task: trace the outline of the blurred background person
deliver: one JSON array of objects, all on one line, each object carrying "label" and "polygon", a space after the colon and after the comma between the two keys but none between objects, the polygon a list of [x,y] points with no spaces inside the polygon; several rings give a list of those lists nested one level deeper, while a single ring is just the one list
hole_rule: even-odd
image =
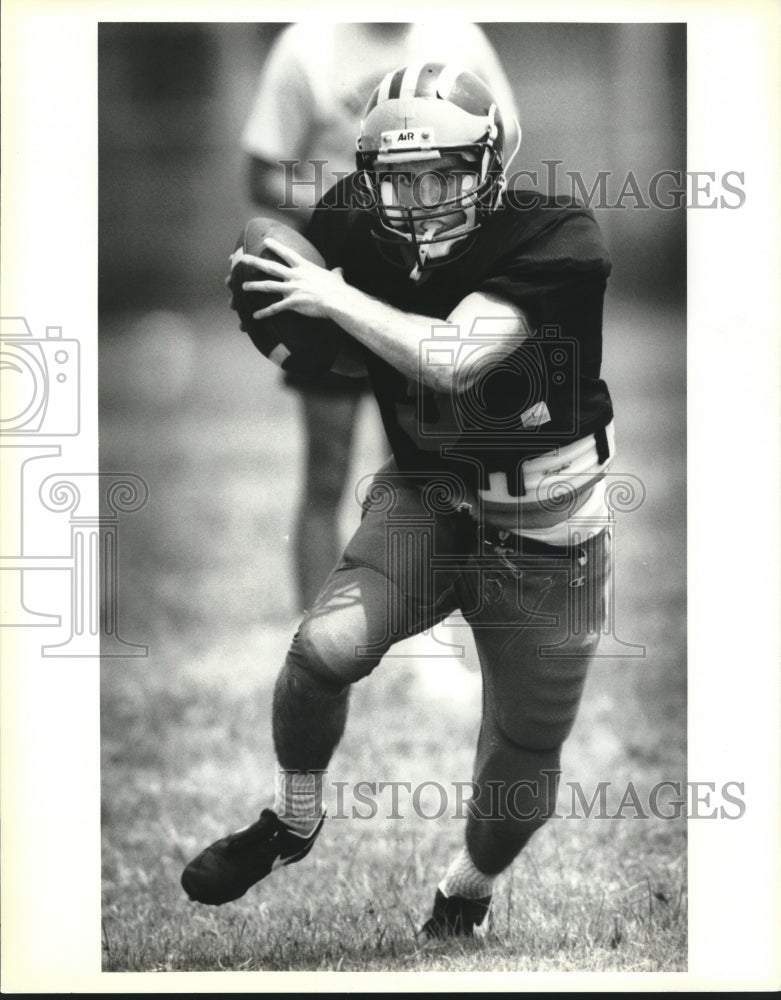
[{"label": "blurred background person", "polygon": [[[373,91],[385,74],[402,65],[433,60],[459,63],[482,77],[495,95],[508,128],[507,148],[511,153],[518,139],[516,102],[501,62],[482,30],[473,23],[450,24],[446,29],[442,23],[377,22],[359,23],[298,23],[287,26],[275,41],[262,67],[252,107],[240,141],[249,159],[249,196],[262,214],[276,216],[301,231],[317,201],[340,177],[355,170],[354,150],[362,113]],[[352,445],[361,404],[368,395],[368,382],[334,375],[314,386],[287,373],[285,383],[299,392],[305,435],[305,476],[295,525],[294,554],[299,611],[309,607],[340,552],[339,511],[348,482]],[[384,442],[376,419],[377,450]]]}]

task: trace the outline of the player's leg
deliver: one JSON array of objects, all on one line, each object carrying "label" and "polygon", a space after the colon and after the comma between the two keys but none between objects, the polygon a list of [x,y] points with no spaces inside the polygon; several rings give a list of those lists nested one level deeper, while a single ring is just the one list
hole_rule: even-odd
[{"label": "player's leg", "polygon": [[430,627],[452,610],[452,605],[435,608],[420,605],[374,567],[344,564],[330,574],[323,589],[295,635],[275,686],[273,704],[273,737],[279,765],[287,771],[320,771],[326,768],[343,732],[351,684],[370,674],[392,644]]},{"label": "player's leg", "polygon": [[[273,808],[264,810],[257,824],[211,845],[187,866],[181,881],[190,898],[217,905],[237,898],[274,868],[305,856],[320,830],[323,815],[322,794],[323,773],[344,731],[351,684],[369,674],[392,644],[433,625],[455,609],[454,589],[443,579],[436,593],[427,585],[431,575],[422,567],[409,567],[416,552],[429,553],[426,543],[407,545],[404,564],[395,561],[386,526],[384,497],[379,498],[375,509],[367,512],[337,568],[332,572],[294,638],[275,687],[273,703],[273,734],[279,769]],[[416,493],[401,489],[394,499],[394,508],[401,521],[407,500],[411,506],[411,533],[427,532],[415,519]]]},{"label": "player's leg", "polygon": [[[375,477],[367,496],[363,520],[348,544],[340,564],[333,570],[295,636],[275,686],[273,709],[273,732],[276,755],[282,771],[291,774],[287,785],[296,788],[296,772],[323,771],[343,733],[351,684],[370,674],[393,644],[433,626],[454,610],[456,598],[451,575],[444,573],[433,575],[429,561],[434,552],[450,551],[453,533],[452,524],[428,514],[422,494],[408,484],[391,463]],[[277,796],[280,805],[289,805],[287,798]]]},{"label": "player's leg", "polygon": [[[320,830],[324,818],[323,785],[325,771],[345,728],[351,684],[370,674],[392,642],[428,627],[430,615],[416,616],[412,603],[375,568],[343,565],[331,574],[312,609],[308,612],[294,638],[273,692],[272,727],[278,767],[272,807],[263,810],[259,820],[243,831],[216,842],[191,861],[182,875],[182,885],[192,900],[217,905],[237,899],[279,865],[298,860],[308,852]],[[389,609],[399,626],[395,637],[386,628]]]},{"label": "player's leg", "polygon": [[426,928],[431,936],[470,932],[470,927],[480,923],[489,903],[495,877],[509,865],[555,809],[561,748],[574,723],[589,665],[596,650],[603,622],[605,584],[610,571],[605,532],[569,550],[540,550],[540,555],[514,556],[490,569],[462,575],[462,608],[473,629],[483,671],[484,703],[473,778],[477,790],[470,804],[464,849],[453,861],[438,889],[434,913]]},{"label": "player's leg", "polygon": [[342,548],[339,538],[339,510],[347,480],[356,419],[363,392],[300,387],[298,391],[304,427],[305,443],[304,478],[294,531],[294,547],[297,594],[300,610],[310,608],[329,572],[337,562]]}]

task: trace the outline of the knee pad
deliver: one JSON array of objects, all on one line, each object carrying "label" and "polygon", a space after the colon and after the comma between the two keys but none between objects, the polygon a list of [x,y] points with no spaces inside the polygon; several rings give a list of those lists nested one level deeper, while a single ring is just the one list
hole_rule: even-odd
[{"label": "knee pad", "polygon": [[294,637],[286,660],[299,671],[308,675],[326,686],[338,688],[356,682],[367,675],[378,665],[381,655],[361,655],[355,636],[346,634],[343,630],[328,623],[325,616],[308,616]]}]

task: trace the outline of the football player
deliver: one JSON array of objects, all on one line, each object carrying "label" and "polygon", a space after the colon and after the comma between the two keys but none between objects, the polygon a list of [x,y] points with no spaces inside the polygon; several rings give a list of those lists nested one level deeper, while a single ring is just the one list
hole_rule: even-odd
[{"label": "football player", "polygon": [[561,747],[575,719],[589,663],[599,642],[610,563],[604,476],[614,452],[612,404],[601,374],[603,297],[611,264],[592,214],[571,200],[516,189],[506,181],[504,125],[495,100],[483,82],[458,66],[426,62],[388,73],[371,97],[361,123],[356,171],[331,189],[316,209],[306,234],[327,261],[322,269],[273,239],[267,245],[283,262],[251,257],[258,279],[245,283],[246,292],[279,292],[280,298],[257,313],[257,320],[285,310],[336,321],[360,346],[394,454],[368,492],[360,525],[297,631],[275,686],[272,725],[279,770],[274,802],[254,824],[209,846],[185,868],[181,883],[192,900],[218,905],[239,897],[274,868],[306,856],[324,823],[323,776],[344,730],[351,684],[371,673],[394,642],[430,628],[458,609],[472,628],[483,674],[483,706],[463,848],[444,871],[423,931],[429,936],[471,935],[488,912],[496,876],[509,866],[554,809]]},{"label": "football player", "polygon": [[[302,193],[319,188],[321,193],[354,168],[356,124],[377,82],[387,71],[408,62],[430,59],[459,62],[489,84],[507,120],[514,116],[514,98],[502,66],[481,26],[471,23],[450,23],[446,32],[439,20],[431,22],[299,22],[286,26],[275,39],[262,68],[251,111],[242,134],[242,146],[249,159],[249,194],[264,216],[272,215],[302,231],[311,216],[310,197]],[[367,380],[333,372],[313,383],[286,369],[283,383],[297,393],[302,421],[304,468],[298,508],[291,538],[298,610],[309,608],[341,552],[338,512],[348,486],[350,459],[356,437],[356,423],[366,419],[359,405],[370,391]],[[282,161],[298,162],[294,176],[282,168]],[[371,407],[370,423],[379,422],[379,414]],[[388,442],[377,442],[377,450],[384,454]],[[317,164],[322,172],[322,184],[318,179]]]}]

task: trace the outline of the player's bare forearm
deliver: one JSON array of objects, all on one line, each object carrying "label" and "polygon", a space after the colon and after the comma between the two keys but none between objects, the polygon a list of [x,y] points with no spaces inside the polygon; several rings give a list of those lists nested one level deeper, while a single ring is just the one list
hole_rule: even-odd
[{"label": "player's bare forearm", "polygon": [[[328,318],[407,377],[421,382],[439,392],[462,391],[466,386],[455,365],[427,365],[421,357],[421,343],[431,337],[433,327],[443,325],[442,319],[408,313],[393,307],[347,284],[339,268],[330,271],[306,261],[295,252],[269,237],[265,245],[283,260],[284,264],[258,257],[245,256],[245,260],[269,276],[262,280],[246,282],[244,288],[249,291],[279,293],[282,298],[254,315],[257,320],[291,308],[304,316]],[[487,364],[496,362],[496,344],[503,345],[507,354],[530,333],[523,316],[514,306],[490,296],[474,293],[460,303],[446,321],[454,325],[454,346],[458,347],[461,360],[484,351]],[[459,338],[460,329],[471,330],[474,322],[492,320],[492,342],[487,351],[483,343],[466,343]],[[469,367],[470,377],[476,377],[480,367],[472,363]]]},{"label": "player's bare forearm", "polygon": [[431,338],[433,325],[441,324],[441,320],[404,312],[345,284],[344,291],[329,312],[329,317],[365,346],[389,363],[406,377],[423,383],[438,391],[450,391],[453,387],[453,370],[444,366],[431,367],[424,364],[421,358],[421,342]]},{"label": "player's bare forearm", "polygon": [[[363,344],[407,377],[421,382],[439,392],[449,393],[466,389],[482,370],[476,359],[483,356],[486,365],[496,365],[498,355],[510,352],[531,333],[524,317],[508,304],[489,296],[474,293],[462,301],[443,323],[441,319],[401,311],[346,284],[341,295],[336,298],[327,315]],[[452,347],[455,364],[428,364],[420,344],[431,339],[433,327],[453,326],[453,338],[439,336],[441,349]],[[490,343],[483,340],[470,342],[461,335],[471,332],[474,323],[490,322]],[[470,364],[463,366],[468,357]]]}]

